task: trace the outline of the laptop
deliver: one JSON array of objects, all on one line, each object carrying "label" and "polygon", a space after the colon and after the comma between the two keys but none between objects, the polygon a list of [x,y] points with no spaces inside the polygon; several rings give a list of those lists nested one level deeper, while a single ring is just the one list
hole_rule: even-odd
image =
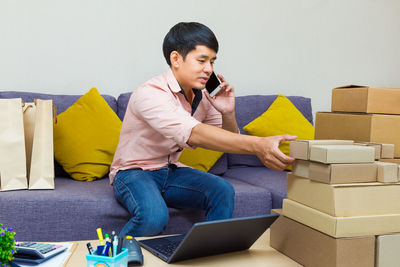
[{"label": "laptop", "polygon": [[253,244],[271,225],[279,216],[278,214],[265,215],[250,217],[236,218],[195,223],[187,234],[163,237],[159,238],[154,238],[138,241],[141,246],[156,256],[169,263],[189,259],[249,249]]}]

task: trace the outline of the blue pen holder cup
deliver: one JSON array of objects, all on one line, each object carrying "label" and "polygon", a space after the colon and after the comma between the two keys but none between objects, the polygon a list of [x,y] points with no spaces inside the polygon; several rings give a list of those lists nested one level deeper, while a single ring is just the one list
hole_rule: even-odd
[{"label": "blue pen holder cup", "polygon": [[122,247],[122,251],[116,256],[111,257],[95,255],[91,254],[86,254],[87,266],[88,267],[127,267],[128,265],[128,249]]}]

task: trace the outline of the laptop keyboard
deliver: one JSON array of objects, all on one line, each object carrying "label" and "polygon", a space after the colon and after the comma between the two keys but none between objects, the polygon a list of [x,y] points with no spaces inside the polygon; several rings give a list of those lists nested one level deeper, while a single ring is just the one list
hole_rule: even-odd
[{"label": "laptop keyboard", "polygon": [[155,250],[169,258],[174,252],[184,238],[184,235],[177,235],[179,236],[175,236],[160,238],[151,239],[143,240],[140,242],[144,243]]}]

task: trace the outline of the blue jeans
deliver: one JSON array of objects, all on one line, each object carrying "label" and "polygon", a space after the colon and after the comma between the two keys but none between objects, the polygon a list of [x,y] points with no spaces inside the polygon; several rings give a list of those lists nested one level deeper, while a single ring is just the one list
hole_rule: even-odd
[{"label": "blue jeans", "polygon": [[164,230],[168,222],[169,216],[167,207],[180,208],[200,209],[206,211],[206,221],[231,218],[233,213],[234,205],[234,191],[233,187],[229,182],[222,178],[212,174],[189,168],[178,168],[168,167],[162,169],[151,171],[145,171],[140,169],[136,169],[119,171],[114,179],[113,186],[114,192],[117,199],[129,212],[132,216],[120,232],[120,236],[130,235],[135,236],[141,236],[158,235]]}]

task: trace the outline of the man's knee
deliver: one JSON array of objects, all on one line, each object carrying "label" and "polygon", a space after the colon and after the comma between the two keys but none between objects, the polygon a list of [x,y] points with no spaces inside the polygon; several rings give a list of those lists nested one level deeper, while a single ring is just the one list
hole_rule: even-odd
[{"label": "man's knee", "polygon": [[218,184],[219,186],[218,190],[219,192],[217,193],[224,195],[224,197],[230,200],[233,200],[234,198],[235,192],[234,188],[231,183],[226,180],[222,178],[221,177]]},{"label": "man's knee", "polygon": [[136,216],[130,219],[137,225],[136,235],[144,236],[157,235],[163,232],[168,223],[169,215],[168,208],[163,208],[159,207],[155,209],[151,209],[141,212]]}]

